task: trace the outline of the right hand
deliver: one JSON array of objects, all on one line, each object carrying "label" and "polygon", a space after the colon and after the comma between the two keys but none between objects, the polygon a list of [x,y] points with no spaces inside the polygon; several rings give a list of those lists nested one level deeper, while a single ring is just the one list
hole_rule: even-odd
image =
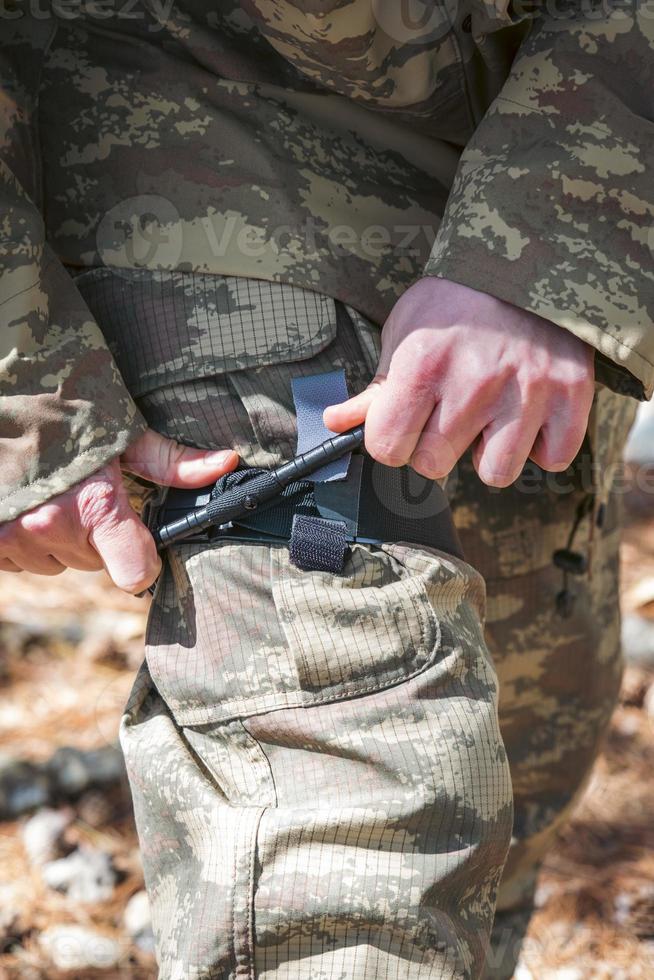
[{"label": "right hand", "polygon": [[377,374],[366,390],[339,405],[331,406],[323,413],[326,426],[338,433],[366,421],[365,446],[372,457],[389,466],[409,465],[428,479],[441,479],[451,471],[468,447],[473,446],[472,462],[481,480],[491,487],[507,487],[517,479],[528,458],[546,471],[565,471],[582,446],[594,394],[594,348],[556,324],[483,292],[437,277],[426,277],[409,288],[397,302],[383,328],[381,357]]},{"label": "right hand", "polygon": [[239,456],[232,450],[206,451],[183,446],[149,429],[130,446],[120,460],[116,459],[67,491],[0,526],[0,570],[15,572],[27,571],[39,574],[57,575],[68,567],[90,571],[104,568],[118,587],[129,593],[139,593],[150,586],[159,574],[161,564],[153,537],[130,506],[121,475],[121,468],[162,485],[189,488],[201,487],[214,481],[237,466]]}]

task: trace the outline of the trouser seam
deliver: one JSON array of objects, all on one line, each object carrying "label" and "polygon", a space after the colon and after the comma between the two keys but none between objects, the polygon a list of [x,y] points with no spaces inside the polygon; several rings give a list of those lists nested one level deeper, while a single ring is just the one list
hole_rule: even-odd
[{"label": "trouser seam", "polygon": [[247,719],[240,719],[242,729],[257,747],[261,756],[265,763],[268,772],[271,792],[272,796],[271,802],[266,808],[270,805],[278,807],[278,798],[277,789],[272,767],[271,762],[261,742],[251,731],[247,725]]},{"label": "trouser seam", "polygon": [[268,808],[262,806],[254,820],[245,851],[248,856],[246,887],[247,897],[246,918],[242,948],[242,955],[239,955],[237,939],[237,900],[239,875],[238,870],[238,857],[235,862],[234,887],[232,901],[232,933],[235,965],[234,974],[234,980],[256,980],[255,965],[254,907],[255,899],[255,872],[258,836],[261,819]]}]

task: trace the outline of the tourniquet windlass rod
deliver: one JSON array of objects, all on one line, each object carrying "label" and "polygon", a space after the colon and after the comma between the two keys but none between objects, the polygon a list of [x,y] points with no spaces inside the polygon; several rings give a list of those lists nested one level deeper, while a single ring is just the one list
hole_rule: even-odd
[{"label": "tourniquet windlass rod", "polygon": [[154,530],[153,534],[158,549],[202,531],[211,526],[222,525],[246,516],[262,504],[271,500],[292,483],[300,481],[329,463],[362,446],[364,442],[364,426],[360,425],[352,429],[332,437],[304,453],[297,456],[275,469],[261,473],[215,498],[205,505],[177,519]]}]

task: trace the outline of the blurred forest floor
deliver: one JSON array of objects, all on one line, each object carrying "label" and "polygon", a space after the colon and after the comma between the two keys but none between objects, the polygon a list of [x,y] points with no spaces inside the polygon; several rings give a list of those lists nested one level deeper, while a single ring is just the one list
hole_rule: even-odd
[{"label": "blurred forest floor", "polygon": [[[0,802],[5,818],[0,824],[0,980],[145,980],[156,976],[140,863],[128,792],[115,749],[118,721],[140,659],[147,602],[118,593],[102,575],[68,574],[55,578],[0,575]],[[626,666],[621,703],[615,713],[606,746],[572,822],[565,829],[540,879],[538,907],[515,980],[651,980],[654,974],[654,518],[640,517],[626,530],[623,548],[623,607],[645,630],[638,657]],[[54,754],[57,748],[72,747],[80,751]],[[46,817],[27,823],[33,813]],[[93,766],[104,769],[95,779]]]}]

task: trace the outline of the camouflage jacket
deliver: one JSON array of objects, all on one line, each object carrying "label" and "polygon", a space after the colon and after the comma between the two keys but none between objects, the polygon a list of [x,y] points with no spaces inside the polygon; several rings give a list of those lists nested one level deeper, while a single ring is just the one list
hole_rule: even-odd
[{"label": "camouflage jacket", "polygon": [[445,276],[547,317],[594,345],[615,387],[649,397],[654,387],[654,187],[654,5],[651,0],[306,0],[4,0],[0,10],[0,305],[2,311],[0,439],[0,521],[9,519],[82,479],[125,448],[145,425],[68,270],[99,266],[189,270],[289,282],[343,300],[380,323],[404,288],[423,275]]}]

